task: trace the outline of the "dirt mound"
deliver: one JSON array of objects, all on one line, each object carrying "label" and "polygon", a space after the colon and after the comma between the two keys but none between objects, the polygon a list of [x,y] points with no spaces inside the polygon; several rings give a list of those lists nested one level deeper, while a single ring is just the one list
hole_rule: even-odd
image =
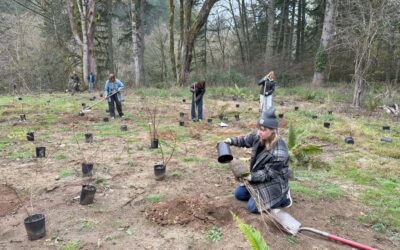
[{"label": "dirt mound", "polygon": [[181,198],[167,201],[154,203],[146,209],[145,214],[146,218],[160,225],[174,225],[176,224],[183,225],[191,223],[193,227],[197,223],[203,224],[213,224],[218,223],[219,225],[228,223],[232,220],[228,208],[215,206],[211,204],[207,204],[197,199],[189,198],[185,199]]},{"label": "dirt mound", "polygon": [[7,215],[11,213],[15,210],[20,206],[20,203],[18,199],[13,190],[5,185],[0,185],[0,198],[1,196],[0,203],[0,217],[6,216]]}]

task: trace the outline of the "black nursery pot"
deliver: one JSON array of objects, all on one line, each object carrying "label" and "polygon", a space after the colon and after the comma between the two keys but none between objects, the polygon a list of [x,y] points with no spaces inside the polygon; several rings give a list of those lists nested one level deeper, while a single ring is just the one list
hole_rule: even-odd
[{"label": "black nursery pot", "polygon": [[92,176],[93,164],[94,163],[82,163],[82,173],[83,177],[85,177]]},{"label": "black nursery pot", "polygon": [[323,124],[325,128],[330,128],[330,124],[331,126],[330,122],[324,122],[324,124]]},{"label": "black nursery pot", "polygon": [[80,204],[83,205],[87,205],[93,203],[94,198],[96,191],[96,187],[91,185],[83,185],[82,188],[80,196]]},{"label": "black nursery pot", "polygon": [[26,121],[26,115],[24,114],[20,114],[20,117],[21,121]]},{"label": "black nursery pot", "polygon": [[99,93],[101,94],[98,96],[103,97],[103,93]]},{"label": "black nursery pot", "polygon": [[350,136],[346,136],[345,139],[345,143],[350,144],[354,144],[354,139]]},{"label": "black nursery pot", "polygon": [[166,166],[163,164],[156,164],[155,166],[154,164],[154,169],[155,179],[158,181],[160,181],[164,179],[165,178]]},{"label": "black nursery pot", "polygon": [[381,129],[386,130],[390,130],[390,126],[386,125],[385,125],[381,127],[383,128]]},{"label": "black nursery pot", "polygon": [[36,240],[41,238],[45,236],[46,232],[45,225],[45,216],[42,214],[34,214],[24,219],[24,223],[25,227],[28,237],[29,240]]},{"label": "black nursery pot", "polygon": [[230,146],[230,145],[224,142],[220,142],[217,144],[218,156],[218,162],[221,163],[228,163],[233,160],[233,157],[231,153]]},{"label": "black nursery pot", "polygon": [[239,121],[240,120],[240,116],[241,115],[237,114],[235,116],[236,121]]},{"label": "black nursery pot", "polygon": [[22,97],[18,97],[18,100],[22,100]]},{"label": "black nursery pot", "polygon": [[36,156],[37,158],[41,158],[45,157],[46,153],[46,147],[36,147]]},{"label": "black nursery pot", "polygon": [[81,104],[83,108],[84,107],[87,105],[84,103]]},{"label": "black nursery pot", "polygon": [[184,121],[179,121],[179,125],[181,126],[184,126]]},{"label": "black nursery pot", "polygon": [[232,99],[233,101],[237,101],[237,97],[235,96],[233,96]]},{"label": "black nursery pot", "polygon": [[182,99],[182,102],[185,103],[186,101],[186,99]]},{"label": "black nursery pot", "polygon": [[104,117],[103,120],[103,122],[109,122],[109,118],[108,117]]},{"label": "black nursery pot", "polygon": [[392,142],[392,138],[388,137],[381,137],[381,139],[380,140],[384,142]]},{"label": "black nursery pot", "polygon": [[239,108],[240,106],[240,104],[236,104],[236,108]]},{"label": "black nursery pot", "polygon": [[182,119],[183,118],[185,113],[184,112],[180,112],[179,115]]},{"label": "black nursery pot", "polygon": [[299,109],[298,105],[297,107],[296,105],[294,108],[295,111],[298,111]]},{"label": "black nursery pot", "polygon": [[282,113],[278,114],[279,119],[280,118],[283,118],[285,116],[283,115],[285,114]]},{"label": "black nursery pot", "polygon": [[312,119],[317,119],[319,117],[316,115],[312,115]]},{"label": "black nursery pot", "polygon": [[207,121],[208,123],[212,123],[213,118],[212,120],[212,118],[208,118]]},{"label": "black nursery pot", "polygon": [[93,134],[91,133],[85,133],[85,142],[88,143],[92,143],[93,141]]},{"label": "black nursery pot", "polygon": [[224,115],[219,115],[219,119],[222,120],[224,119]]},{"label": "black nursery pot", "polygon": [[328,114],[332,114],[334,112],[332,111],[328,111]]},{"label": "black nursery pot", "polygon": [[120,130],[123,131],[127,131],[128,129],[127,125],[121,125]]},{"label": "black nursery pot", "polygon": [[27,132],[27,140],[30,141],[34,141],[34,132]]},{"label": "black nursery pot", "polygon": [[150,148],[158,148],[159,140],[154,138],[151,140],[151,144]]}]

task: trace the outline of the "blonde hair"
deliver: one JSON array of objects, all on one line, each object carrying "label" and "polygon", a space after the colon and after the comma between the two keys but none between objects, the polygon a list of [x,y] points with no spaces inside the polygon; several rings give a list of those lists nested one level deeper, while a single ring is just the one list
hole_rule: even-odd
[{"label": "blonde hair", "polygon": [[278,129],[274,129],[266,128],[272,130],[272,132],[270,136],[267,140],[262,140],[262,144],[264,144],[267,150],[270,150],[274,148],[277,143],[279,139],[279,134]]},{"label": "blonde hair", "polygon": [[276,78],[275,75],[274,71],[270,71],[267,75],[267,78],[273,81],[275,81]]}]

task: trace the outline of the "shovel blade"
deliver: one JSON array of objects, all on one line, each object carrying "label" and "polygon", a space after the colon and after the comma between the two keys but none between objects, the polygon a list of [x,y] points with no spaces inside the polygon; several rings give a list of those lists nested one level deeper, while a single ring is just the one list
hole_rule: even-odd
[{"label": "shovel blade", "polygon": [[280,209],[272,209],[270,214],[276,221],[277,222],[282,226],[285,231],[293,235],[295,235],[298,233],[301,226],[301,223],[288,213]]},{"label": "shovel blade", "polygon": [[82,108],[81,113],[86,114],[84,113],[89,113],[91,111],[88,107],[87,109],[83,109]]}]

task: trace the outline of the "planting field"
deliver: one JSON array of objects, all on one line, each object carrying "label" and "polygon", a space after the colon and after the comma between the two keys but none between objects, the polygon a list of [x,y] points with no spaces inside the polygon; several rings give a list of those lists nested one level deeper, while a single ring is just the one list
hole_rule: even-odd
[{"label": "planting field", "polygon": [[[90,106],[100,99],[98,92],[94,101],[88,99],[93,96],[86,93],[71,95],[62,93],[37,95],[0,96],[0,249],[250,249],[250,245],[232,217],[231,212],[261,232],[270,249],[350,249],[344,245],[324,239],[310,233],[301,233],[296,236],[286,234],[271,223],[264,223],[260,216],[248,213],[245,203],[235,200],[232,193],[236,184],[228,164],[219,164],[217,160],[216,143],[228,137],[243,135],[253,130],[259,113],[257,90],[239,89],[231,92],[217,88],[208,88],[204,101],[204,121],[200,123],[190,121],[190,93],[185,89],[145,89],[127,90],[123,104],[124,117],[104,122],[106,102],[102,102],[82,117],[78,115],[83,103]],[[290,185],[294,205],[286,210],[305,226],[318,229],[380,249],[400,249],[400,126],[397,120],[378,111],[370,112],[354,110],[342,98],[341,93],[334,94],[328,89],[311,93],[309,89],[278,89],[273,103],[283,116],[280,120],[280,133],[288,143],[289,128],[296,139],[291,150],[291,167],[295,173]],[[33,241],[28,240],[23,220],[28,216],[27,212],[45,214],[46,237]],[[156,110],[157,135],[162,148],[150,149],[150,112]],[[79,205],[82,185],[96,186],[94,202],[88,205]],[[155,181],[154,165],[173,154],[167,165],[165,179]],[[250,150],[231,147],[233,157],[246,161],[250,156]],[[92,176],[82,176],[81,163],[93,163]],[[35,147],[46,147],[46,158],[36,158]],[[228,127],[219,127],[221,113],[227,118]],[[93,143],[85,143],[85,133],[93,133]],[[27,141],[26,132],[34,132],[35,141]],[[353,137],[355,144],[346,144],[344,140],[349,134]],[[380,141],[382,137],[391,138],[391,142]],[[25,114],[27,121],[21,121],[20,114]],[[307,151],[310,145],[317,149],[313,152]],[[324,128],[324,122],[330,122],[330,128]],[[121,131],[121,125],[127,125],[127,131]],[[390,130],[382,130],[383,125],[390,126]],[[207,122],[207,118],[213,118],[212,124]],[[185,113],[182,119],[179,112]],[[183,120],[184,127],[178,123]]]}]

